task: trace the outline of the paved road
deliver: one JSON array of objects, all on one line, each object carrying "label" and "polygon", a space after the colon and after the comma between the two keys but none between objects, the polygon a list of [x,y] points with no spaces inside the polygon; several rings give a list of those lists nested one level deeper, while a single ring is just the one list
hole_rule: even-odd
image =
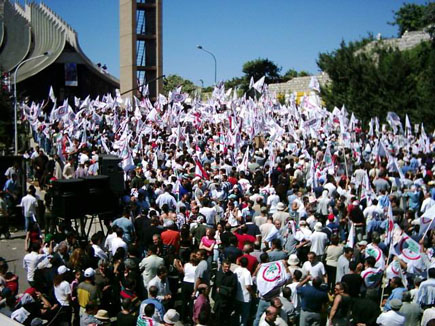
[{"label": "paved road", "polygon": [[11,239],[6,240],[2,234],[0,244],[0,256],[6,259],[8,263],[10,271],[19,276],[19,291],[22,292],[29,287],[26,277],[26,274],[23,268],[23,258],[26,253],[24,250],[25,231],[20,231],[11,234]]}]

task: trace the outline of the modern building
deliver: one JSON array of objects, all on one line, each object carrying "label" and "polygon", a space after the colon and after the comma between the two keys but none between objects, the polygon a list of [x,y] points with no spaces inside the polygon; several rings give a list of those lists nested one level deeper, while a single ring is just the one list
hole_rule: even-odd
[{"label": "modern building", "polygon": [[13,84],[13,75],[16,68],[25,60],[37,57],[22,64],[19,68],[17,75],[17,86],[18,98],[28,96],[33,100],[47,99],[51,85],[59,101],[68,98],[72,104],[74,96],[84,98],[89,95],[93,97],[110,93],[114,94],[119,85],[119,81],[99,65],[92,62],[84,53],[80,47],[77,34],[67,23],[43,3],[27,3],[23,6],[8,0],[0,0],[0,71],[9,73],[10,83]]}]

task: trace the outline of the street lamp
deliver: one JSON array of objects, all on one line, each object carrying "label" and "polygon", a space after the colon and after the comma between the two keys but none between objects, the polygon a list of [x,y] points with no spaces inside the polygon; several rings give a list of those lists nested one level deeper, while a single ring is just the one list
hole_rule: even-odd
[{"label": "street lamp", "polygon": [[211,52],[205,49],[200,45],[197,45],[197,48],[209,54],[213,57],[214,61],[215,69],[214,78],[215,86],[217,82],[217,61],[215,55]]},{"label": "street lamp", "polygon": [[41,55],[40,55],[26,59],[19,64],[15,70],[14,75],[14,146],[14,155],[16,156],[18,153],[18,141],[17,122],[17,101],[16,80],[18,71],[21,66],[25,63],[32,60],[44,57],[50,56],[52,54],[49,52],[45,52]]}]

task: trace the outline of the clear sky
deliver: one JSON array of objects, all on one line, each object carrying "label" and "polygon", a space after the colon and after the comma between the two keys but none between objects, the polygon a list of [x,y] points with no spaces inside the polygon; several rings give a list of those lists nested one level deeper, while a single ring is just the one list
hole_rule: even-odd
[{"label": "clear sky", "polygon": [[[388,24],[393,18],[393,11],[399,9],[404,2],[395,0],[199,0],[163,0],[163,40],[164,74],[177,74],[200,85],[201,78],[206,86],[214,83],[214,65],[212,57],[196,48],[198,44],[215,54],[217,61],[217,80],[227,80],[242,75],[242,65],[247,61],[258,58],[268,58],[282,68],[282,73],[291,68],[317,74],[318,70],[316,62],[319,52],[332,51],[339,47],[340,40],[351,41],[366,36],[368,32],[375,34],[381,33],[383,37],[397,36],[397,27]],[[110,73],[119,78],[119,0],[44,0],[46,4],[56,12],[78,32],[80,45],[91,60],[107,64]],[[425,4],[426,0],[417,0],[407,2]]]}]

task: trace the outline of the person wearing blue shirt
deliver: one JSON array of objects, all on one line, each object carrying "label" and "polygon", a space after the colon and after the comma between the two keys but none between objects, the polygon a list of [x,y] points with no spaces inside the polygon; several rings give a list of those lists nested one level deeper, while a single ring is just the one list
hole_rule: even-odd
[{"label": "person wearing blue shirt", "polygon": [[405,197],[408,198],[408,208],[414,212],[418,212],[420,208],[420,194],[415,185],[412,185],[410,191],[405,192]]},{"label": "person wearing blue shirt", "polygon": [[312,280],[312,286],[310,285],[302,286],[306,283],[312,278],[309,274],[304,280],[299,283],[297,289],[297,293],[301,299],[301,303],[300,326],[320,325],[321,317],[322,305],[328,302],[328,296],[327,292],[321,289],[322,282],[322,278],[317,277]]},{"label": "person wearing blue shirt", "polygon": [[155,305],[155,312],[153,316],[152,317],[154,321],[158,323],[162,323],[165,312],[165,309],[162,303],[157,299],[158,289],[156,286],[150,286],[149,290],[148,291],[149,297],[141,303],[139,310],[139,314],[142,315],[145,313],[145,309],[146,305],[151,304]]},{"label": "person wearing blue shirt", "polygon": [[119,217],[121,218],[116,219],[112,222],[112,226],[116,226],[122,229],[124,233],[123,234],[123,239],[127,244],[131,243],[134,239],[134,234],[135,232],[134,225],[130,219],[130,211],[127,207],[125,210],[124,208],[123,216]]},{"label": "person wearing blue shirt", "polygon": [[384,309],[385,312],[391,310],[390,302],[394,299],[398,299],[398,300],[402,301],[403,293],[407,291],[407,290],[403,285],[400,277],[393,277],[390,281],[390,286],[392,289],[392,291],[385,304]]}]

